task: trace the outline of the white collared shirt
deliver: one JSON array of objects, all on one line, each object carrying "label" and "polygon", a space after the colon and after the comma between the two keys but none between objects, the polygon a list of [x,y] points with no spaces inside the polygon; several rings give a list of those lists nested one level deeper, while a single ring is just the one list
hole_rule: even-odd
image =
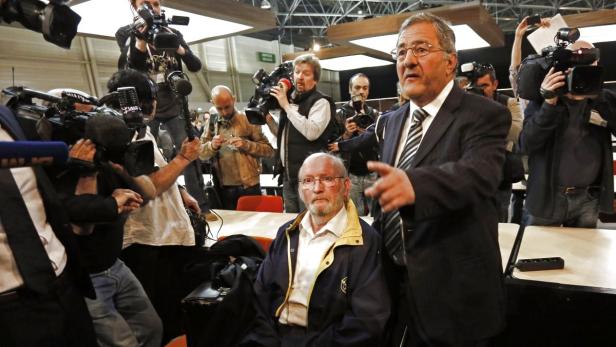
[{"label": "white collared shirt", "polygon": [[[32,168],[28,167],[10,169],[24,201],[30,218],[36,230],[50,261],[52,267],[56,275],[59,276],[65,268],[67,261],[67,256],[63,245],[56,236],[48,222],[42,198],[38,189],[36,177]],[[18,288],[24,283],[22,278],[18,270],[13,254],[9,245],[6,233],[0,219],[0,293]],[[14,141],[7,131],[0,126],[0,141]]]},{"label": "white collared shirt", "polygon": [[[436,98],[422,108],[428,115],[422,123],[423,134],[420,143],[423,141],[423,136],[427,133],[428,129],[435,118],[453,87],[453,80],[449,81]],[[414,121],[412,115],[414,111],[421,108],[411,101],[409,101],[409,112],[404,123],[401,136],[399,141],[394,164],[397,165],[401,154],[404,148],[409,130]]]},{"label": "white collared shirt", "polygon": [[300,233],[299,237],[295,271],[289,298],[280,315],[279,323],[287,325],[307,326],[308,320],[307,314],[308,310],[309,298],[313,284],[316,280],[318,268],[328,251],[339,237],[342,235],[346,227],[347,217],[347,212],[344,204],[340,211],[325,225],[320,230],[315,233],[312,229],[310,218],[310,213],[306,213],[300,224]]},{"label": "white collared shirt", "polygon": [[[172,245],[191,246],[195,245],[195,238],[193,229],[189,218],[184,207],[181,195],[176,184],[172,184],[170,188],[140,208],[130,213],[124,227],[123,249],[134,243],[147,245],[160,246]],[[158,149],[155,139],[148,128],[143,140],[149,140],[153,142],[155,164],[161,168],[168,165],[162,154]]]},{"label": "white collared shirt", "polygon": [[287,165],[285,160],[287,148],[286,143],[288,128],[291,125],[305,137],[310,141],[315,141],[321,136],[326,129],[332,116],[331,113],[330,105],[327,99],[321,98],[315,102],[309,111],[308,118],[301,115],[298,110],[299,106],[298,104],[290,104],[290,108],[287,113],[288,122],[282,132],[282,138],[280,152],[280,158],[283,164]]}]

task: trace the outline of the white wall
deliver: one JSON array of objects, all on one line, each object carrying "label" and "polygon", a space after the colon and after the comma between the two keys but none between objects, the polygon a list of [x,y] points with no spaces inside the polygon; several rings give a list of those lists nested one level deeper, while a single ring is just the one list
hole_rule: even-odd
[{"label": "white wall", "polygon": [[[0,26],[0,89],[13,85],[11,68],[15,67],[15,84],[43,91],[61,87],[74,88],[99,97],[105,94],[107,80],[117,69],[117,61],[119,57],[119,48],[114,40],[87,38],[79,36],[74,39],[70,50],[65,50],[45,41],[40,33],[36,33],[25,29]],[[279,45],[277,41],[266,41],[240,36],[191,45],[191,48],[204,64],[204,68],[196,73],[188,73],[193,85],[193,91],[189,99],[191,109],[199,107],[210,108],[209,92],[213,86],[221,84],[231,87],[241,104],[247,103],[254,92],[254,85],[251,79],[254,72],[261,68],[269,72],[277,66],[284,53],[293,52],[293,46]],[[324,70],[318,88],[339,101],[339,84],[338,73]],[[257,52],[274,53],[277,60],[276,64],[258,62]]]}]

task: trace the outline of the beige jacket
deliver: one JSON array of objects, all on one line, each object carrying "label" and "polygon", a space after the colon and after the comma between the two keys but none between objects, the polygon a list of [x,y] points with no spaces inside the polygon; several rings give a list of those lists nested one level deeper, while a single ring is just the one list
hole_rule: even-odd
[{"label": "beige jacket", "polygon": [[[200,156],[202,160],[212,159],[217,161],[217,174],[223,186],[232,186],[241,185],[247,188],[257,185],[260,181],[261,165],[258,158],[275,156],[275,151],[263,133],[260,126],[250,124],[244,114],[238,111],[228,122],[220,117],[211,117],[201,139],[202,144]],[[244,141],[243,147],[236,149],[227,143],[223,143],[219,150],[214,150],[211,145],[211,140],[216,135],[221,135],[226,139],[233,137],[241,137]],[[217,119],[212,125],[213,118]]]}]

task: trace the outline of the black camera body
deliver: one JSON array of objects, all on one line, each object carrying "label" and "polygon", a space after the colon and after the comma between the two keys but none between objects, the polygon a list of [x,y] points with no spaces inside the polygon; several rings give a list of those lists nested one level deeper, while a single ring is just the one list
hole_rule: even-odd
[{"label": "black camera body", "polygon": [[72,39],[76,36],[78,25],[82,18],[68,6],[68,0],[51,0],[46,3],[38,0],[6,0],[0,7],[0,24],[3,20],[9,23],[16,21],[28,29],[34,31],[42,33],[45,40],[63,48],[70,49]]},{"label": "black camera body", "polygon": [[280,108],[276,98],[270,95],[272,87],[280,85],[287,90],[287,96],[290,95],[294,88],[292,83],[293,79],[293,63],[289,61],[281,64],[268,75],[263,69],[260,69],[254,74],[252,79],[255,84],[255,93],[251,98],[245,110],[246,116],[251,124],[260,125],[265,124],[265,116],[271,109]]},{"label": "black camera body", "polygon": [[349,117],[349,121],[356,123],[359,128],[365,129],[369,127],[370,125],[374,123],[374,121],[369,115],[363,114],[356,114],[356,115],[350,118]]},{"label": "black camera body", "polygon": [[472,61],[468,63],[462,64],[460,67],[460,75],[466,77],[469,81],[468,85],[464,89],[465,91],[476,95],[485,96],[484,90],[485,89],[477,85],[477,80],[482,77],[489,73],[493,73],[494,69],[491,64],[484,64]]},{"label": "black camera body", "polygon": [[[137,10],[140,18],[132,25],[133,34],[138,37],[153,45],[158,49],[172,51],[179,49],[180,41],[177,35],[167,28],[170,25],[189,25],[189,17],[179,16],[174,16],[170,19],[167,20],[163,9],[160,15],[154,13],[150,4],[146,2]],[[138,29],[144,26],[146,27],[145,32],[140,32]]]},{"label": "black camera body", "polygon": [[[128,126],[123,114],[107,107],[94,107],[100,104],[95,98],[86,98],[78,94],[67,92],[62,92],[62,96],[58,97],[45,93],[21,87],[8,87],[2,92],[12,98],[6,103],[14,112],[28,139],[33,140],[53,140],[62,141],[70,145],[74,144],[78,139],[87,138],[96,144],[97,152],[94,162],[96,166],[107,160],[123,165],[131,175],[136,176],[149,173],[154,171],[153,145],[151,141],[141,141],[131,142],[135,129]],[[74,107],[75,103],[92,105],[94,110],[87,112],[76,111]],[[47,102],[48,106],[41,106],[34,103],[32,99],[39,99]]]},{"label": "black camera body", "polygon": [[555,71],[565,71],[571,69],[566,77],[564,86],[555,92],[559,95],[569,94],[588,97],[594,97],[598,95],[603,87],[603,67],[590,65],[600,58],[598,48],[571,50],[566,47],[575,42],[579,37],[579,32],[577,28],[561,28],[558,32],[555,39],[557,44],[543,49],[541,55],[531,55],[524,59],[519,69],[517,81],[518,87],[518,95],[524,99],[541,101],[542,97],[540,93],[540,87],[543,80],[550,68],[554,67]]}]

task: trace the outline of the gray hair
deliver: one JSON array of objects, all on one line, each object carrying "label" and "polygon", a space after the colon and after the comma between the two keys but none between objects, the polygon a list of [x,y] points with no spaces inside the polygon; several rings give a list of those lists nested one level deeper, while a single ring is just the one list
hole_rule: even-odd
[{"label": "gray hair", "polygon": [[455,44],[455,35],[453,31],[449,26],[447,21],[440,17],[430,13],[424,12],[413,15],[406,19],[402,24],[399,31],[399,36],[405,29],[414,24],[426,22],[432,24],[436,30],[440,46],[447,53],[456,53]]},{"label": "gray hair", "polygon": [[314,78],[314,80],[318,82],[320,80],[321,72],[321,66],[318,58],[313,54],[304,54],[295,58],[293,62],[294,69],[297,65],[305,63],[310,65],[312,67]]},{"label": "gray hair", "polygon": [[348,178],[348,173],[345,165],[342,159],[336,156],[327,153],[321,152],[317,152],[319,153],[314,153],[308,156],[304,161],[299,171],[298,176],[301,180],[302,173],[304,168],[308,162],[317,158],[323,158],[329,160],[333,165],[336,171],[336,175],[341,177]]}]

